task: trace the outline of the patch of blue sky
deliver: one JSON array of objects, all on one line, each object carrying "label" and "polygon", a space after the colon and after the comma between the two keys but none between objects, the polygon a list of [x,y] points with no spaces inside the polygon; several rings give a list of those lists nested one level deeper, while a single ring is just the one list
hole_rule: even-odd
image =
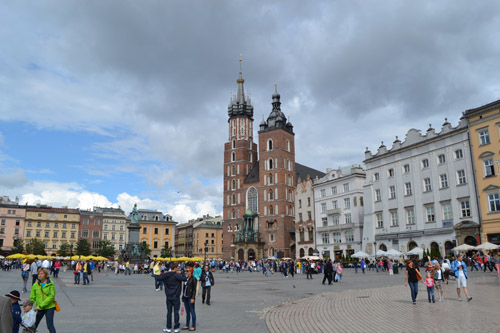
[{"label": "patch of blue sky", "polygon": [[29,62],[27,66],[25,67],[30,71],[35,72],[39,72],[43,74],[48,74],[64,81],[68,83],[77,83],[79,82],[76,77],[64,72],[63,70],[59,69],[50,68],[42,66],[34,62]]}]

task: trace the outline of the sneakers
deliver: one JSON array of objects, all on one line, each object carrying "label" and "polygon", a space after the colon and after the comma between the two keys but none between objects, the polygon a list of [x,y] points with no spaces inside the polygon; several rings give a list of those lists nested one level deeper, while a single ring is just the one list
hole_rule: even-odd
[{"label": "sneakers", "polygon": [[472,298],[473,297],[467,297],[467,302],[469,302]]},{"label": "sneakers", "polygon": [[162,330],[164,331],[163,332],[169,333],[173,330],[166,328]]},{"label": "sneakers", "polygon": [[414,301],[413,304],[416,305],[416,301]]},{"label": "sneakers", "polygon": [[435,300],[433,298],[432,303],[435,303]]},{"label": "sneakers", "polygon": [[458,301],[462,301],[462,298],[458,298]]},{"label": "sneakers", "polygon": [[158,287],[156,290],[157,292],[161,290],[159,289]]},{"label": "sneakers", "polygon": [[180,329],[178,328],[174,330],[174,333],[179,333],[180,331]]}]

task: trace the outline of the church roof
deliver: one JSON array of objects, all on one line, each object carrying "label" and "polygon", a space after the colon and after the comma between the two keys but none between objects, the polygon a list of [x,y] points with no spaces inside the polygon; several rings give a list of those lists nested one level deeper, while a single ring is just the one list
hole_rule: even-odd
[{"label": "church roof", "polygon": [[[312,180],[317,177],[320,178],[325,176],[325,173],[298,163],[295,163],[295,168],[296,172],[295,183],[296,185],[299,178],[303,179],[303,180],[307,178],[308,174]],[[257,161],[252,168],[250,172],[245,179],[243,183],[252,183],[259,182],[259,161]]]}]

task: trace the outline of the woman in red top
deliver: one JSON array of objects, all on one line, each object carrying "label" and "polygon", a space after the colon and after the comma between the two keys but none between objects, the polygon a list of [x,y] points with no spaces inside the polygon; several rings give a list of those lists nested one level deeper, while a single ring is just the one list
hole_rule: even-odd
[{"label": "woman in red top", "polygon": [[54,263],[53,267],[54,269],[53,276],[54,278],[58,278],[58,275],[60,270],[61,264],[60,260],[58,260]]}]

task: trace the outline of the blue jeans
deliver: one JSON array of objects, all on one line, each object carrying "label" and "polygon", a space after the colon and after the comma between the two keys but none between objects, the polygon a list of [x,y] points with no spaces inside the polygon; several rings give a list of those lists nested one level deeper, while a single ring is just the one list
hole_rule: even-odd
[{"label": "blue jeans", "polygon": [[416,300],[418,292],[418,282],[408,282],[409,286],[410,286],[411,292],[412,301],[415,302],[416,302]]},{"label": "blue jeans", "polygon": [[39,328],[38,327],[39,324],[45,315],[47,327],[50,333],[56,333],[56,330],[54,326],[54,318],[55,308],[51,308],[51,309],[37,311],[36,316],[36,320],[35,327]]},{"label": "blue jeans", "polygon": [[195,307],[195,303],[191,303],[191,298],[187,298],[187,296],[184,300],[184,304],[186,312],[186,326],[189,327],[190,325],[189,326],[191,317],[192,319],[192,327],[195,328],[196,328],[196,318]]},{"label": "blue jeans", "polygon": [[78,273],[74,275],[74,279],[76,284],[79,284],[80,282],[80,272],[76,272]]},{"label": "blue jeans", "polygon": [[88,277],[88,273],[84,272],[83,275],[83,285],[90,284],[89,278]]},{"label": "blue jeans", "polygon": [[172,311],[174,311],[174,329],[178,329],[180,326],[180,318],[179,314],[180,306],[180,297],[178,296],[167,296],[166,304],[167,308],[167,329],[172,329]]},{"label": "blue jeans", "polygon": [[430,286],[432,287],[427,287],[428,299],[430,303],[431,300],[431,295],[432,297],[432,301],[434,301],[434,286]]}]

